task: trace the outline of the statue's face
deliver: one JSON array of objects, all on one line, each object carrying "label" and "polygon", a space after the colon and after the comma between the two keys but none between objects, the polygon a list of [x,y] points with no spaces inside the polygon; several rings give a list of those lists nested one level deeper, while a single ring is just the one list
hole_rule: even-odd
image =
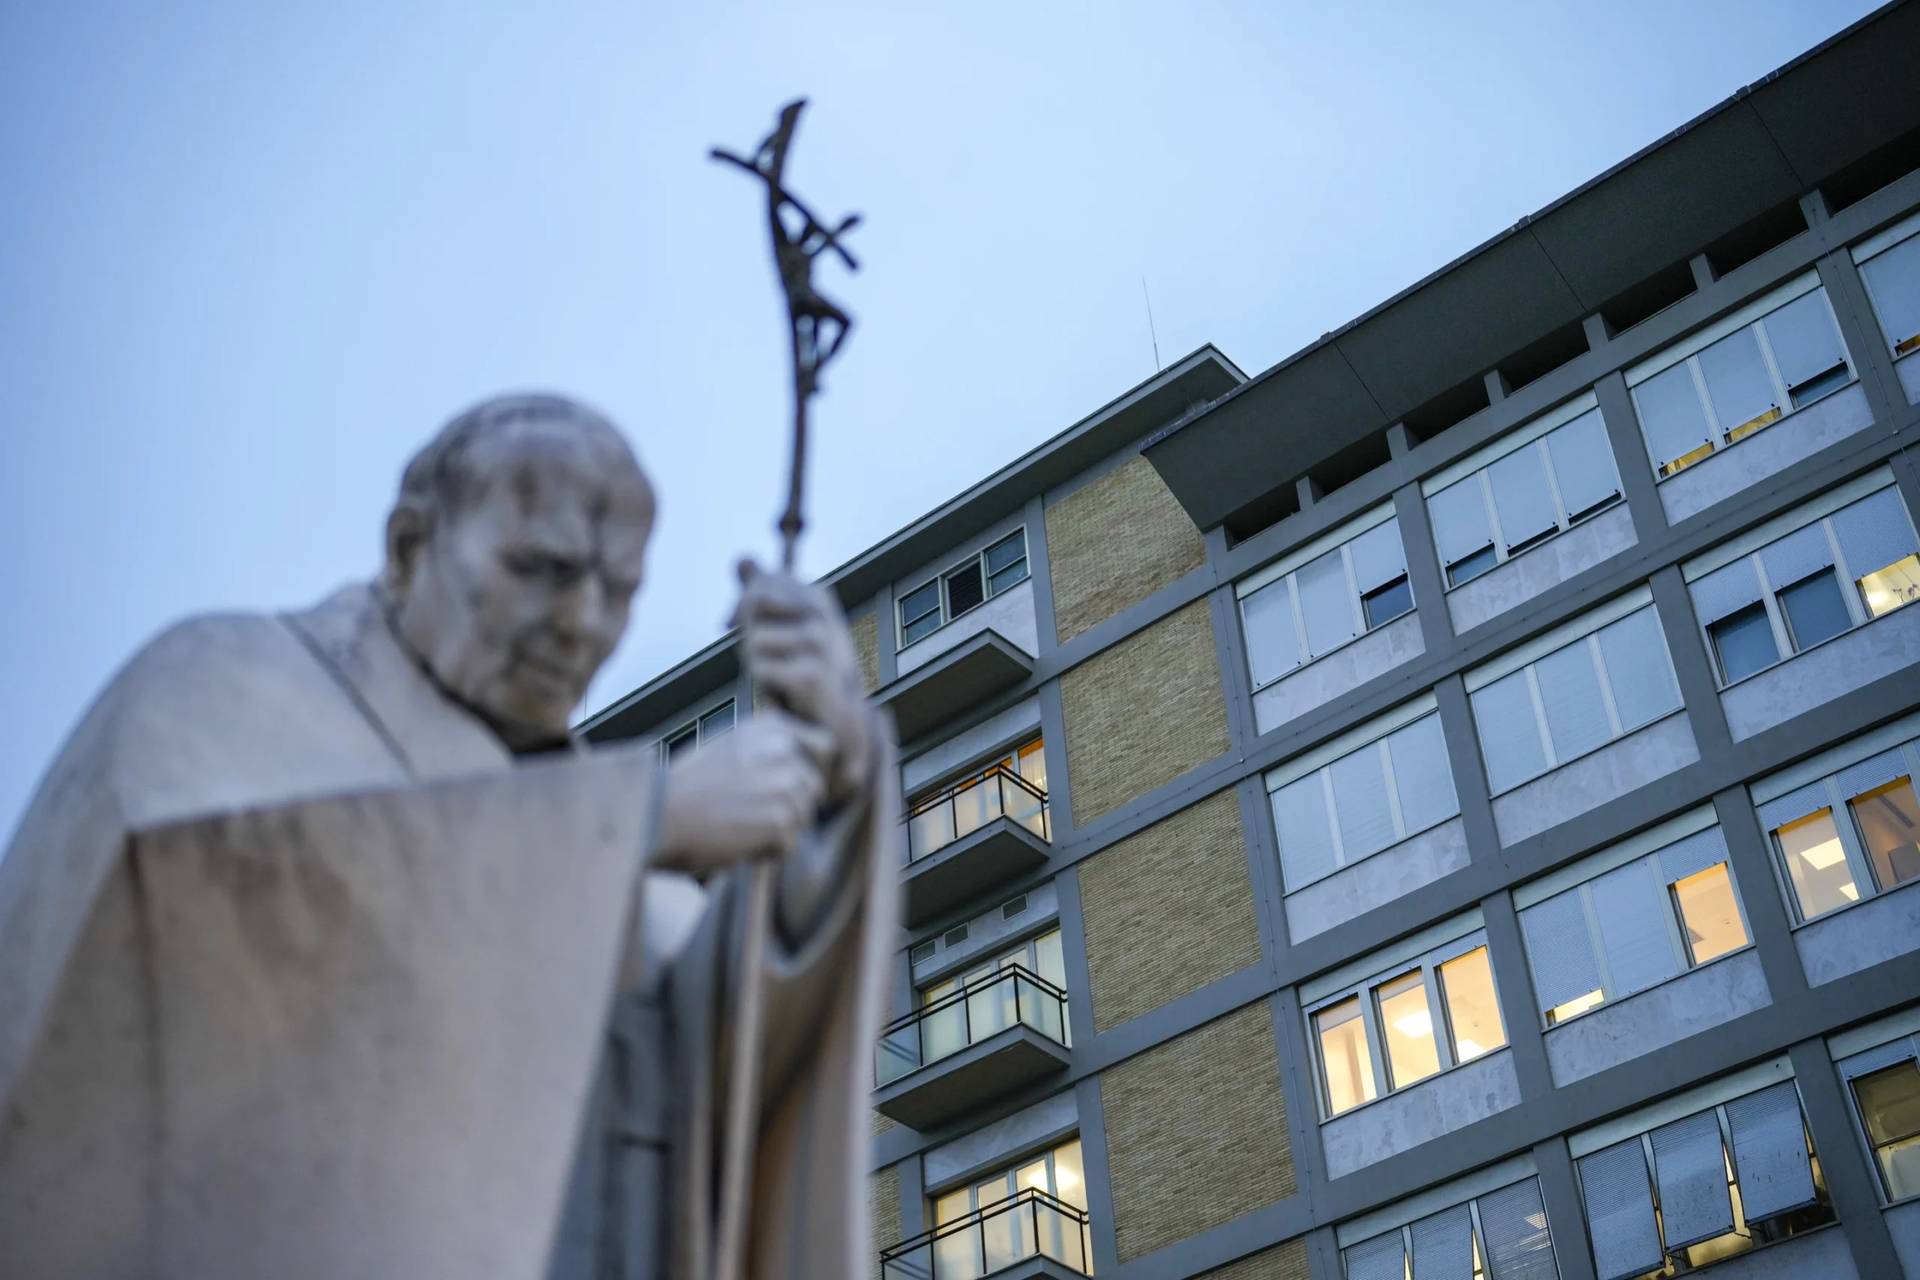
[{"label": "statue's face", "polygon": [[537,747],[562,739],[591,679],[621,638],[640,579],[655,508],[649,485],[623,444],[570,428],[538,428],[474,442],[469,465],[482,482],[429,530],[401,574],[388,574],[398,632],[442,687],[487,719],[511,747]]}]

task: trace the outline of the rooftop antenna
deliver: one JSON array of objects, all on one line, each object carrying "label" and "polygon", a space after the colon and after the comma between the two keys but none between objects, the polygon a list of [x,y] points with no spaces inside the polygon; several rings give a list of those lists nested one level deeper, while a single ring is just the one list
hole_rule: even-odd
[{"label": "rooftop antenna", "polygon": [[1143,295],[1145,301],[1150,334],[1154,356],[1155,373],[1159,372],[1163,368],[1157,342],[1157,337],[1146,279],[1143,274],[1141,280]]}]

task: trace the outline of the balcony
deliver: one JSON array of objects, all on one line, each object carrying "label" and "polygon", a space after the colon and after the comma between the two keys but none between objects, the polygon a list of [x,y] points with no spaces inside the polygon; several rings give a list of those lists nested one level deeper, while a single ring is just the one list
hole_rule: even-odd
[{"label": "balcony", "polygon": [[1033,658],[993,629],[981,631],[900,677],[875,695],[878,703],[892,712],[900,743],[912,743],[946,722],[1016,686],[1033,673]]},{"label": "balcony", "polygon": [[891,1247],[880,1254],[880,1280],[978,1280],[989,1275],[1002,1280],[1088,1276],[1093,1272],[1088,1213],[1035,1187],[1028,1189]]},{"label": "balcony", "polygon": [[905,879],[905,915],[908,926],[917,926],[980,895],[1016,875],[1043,866],[1049,855],[1050,825],[1046,793],[1003,764],[998,764],[912,806],[905,819],[908,864]]},{"label": "balcony", "polygon": [[876,1050],[876,1110],[913,1129],[932,1128],[1067,1067],[1067,992],[1018,965],[1007,965],[985,979],[959,988],[884,1029]]}]

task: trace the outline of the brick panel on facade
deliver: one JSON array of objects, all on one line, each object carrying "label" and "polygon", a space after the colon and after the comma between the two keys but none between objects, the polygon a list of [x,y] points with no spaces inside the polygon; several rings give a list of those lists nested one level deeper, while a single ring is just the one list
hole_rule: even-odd
[{"label": "brick panel on facade", "polygon": [[870,692],[878,688],[879,680],[877,613],[870,613],[851,621],[850,627],[857,659],[864,678],[865,688]]},{"label": "brick panel on facade", "polygon": [[1067,759],[1074,822],[1081,825],[1224,753],[1230,745],[1208,604],[1198,600],[1065,673],[1060,682],[1067,740]]},{"label": "brick panel on facade", "polygon": [[1238,801],[1233,790],[1225,790],[1099,852],[1080,865],[1079,878],[1095,1030],[1103,1031],[1260,960],[1260,946]]},{"label": "brick panel on facade", "polygon": [[1196,1280],[1308,1280],[1310,1273],[1304,1240],[1295,1239],[1248,1256],[1226,1266],[1202,1273]]},{"label": "brick panel on facade", "polygon": [[892,1166],[873,1174],[870,1180],[873,1244],[871,1255],[873,1273],[878,1274],[878,1259],[881,1252],[902,1241],[898,1167]]},{"label": "brick panel on facade", "polygon": [[1046,513],[1047,542],[1058,639],[1062,643],[1149,596],[1205,563],[1203,537],[1145,458],[1136,457],[1050,506]]},{"label": "brick panel on facade", "polygon": [[1118,1254],[1123,1263],[1293,1195],[1296,1190],[1271,1018],[1266,1003],[1258,1002],[1129,1059],[1100,1076]]}]

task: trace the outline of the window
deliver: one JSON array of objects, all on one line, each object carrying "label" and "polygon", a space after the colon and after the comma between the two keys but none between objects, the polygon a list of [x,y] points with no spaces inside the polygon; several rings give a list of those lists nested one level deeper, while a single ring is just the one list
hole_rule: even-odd
[{"label": "window", "polygon": [[1284,880],[1289,893],[1456,815],[1458,804],[1438,716],[1428,714],[1299,777],[1276,773],[1270,783]]},{"label": "window", "polygon": [[1630,375],[1634,403],[1657,475],[1666,478],[1769,426],[1797,410],[1852,382],[1854,376],[1823,288],[1815,287],[1661,369],[1639,378]]},{"label": "window", "polygon": [[934,1276],[944,1280],[975,1280],[1033,1256],[1050,1258],[1085,1274],[1093,1273],[1085,1180],[1080,1140],[1076,1139],[933,1197],[933,1231],[882,1253],[882,1275],[887,1280]]},{"label": "window", "polygon": [[1558,1280],[1550,1233],[1537,1179],[1532,1177],[1346,1247],[1342,1252],[1346,1280],[1404,1280],[1410,1274],[1417,1277],[1437,1276],[1486,1280]]},{"label": "window", "polygon": [[1396,519],[1387,518],[1333,548],[1277,573],[1269,570],[1241,585],[1241,608],[1253,683],[1257,689],[1412,610],[1413,600]]},{"label": "window", "polygon": [[1022,527],[899,597],[897,608],[901,648],[907,647],[956,618],[1027,579],[1029,569],[1025,533]]},{"label": "window", "polygon": [[1912,1057],[1851,1080],[1855,1103],[1882,1179],[1883,1191],[1890,1202],[1920,1195],[1920,1065]]},{"label": "window", "polygon": [[1615,503],[1620,497],[1618,476],[1599,410],[1591,408],[1570,421],[1524,443],[1501,458],[1429,495],[1428,503],[1437,546],[1449,586],[1458,586]]},{"label": "window", "polygon": [[1913,235],[1861,263],[1861,272],[1883,331],[1896,359],[1920,349],[1920,235]]},{"label": "window", "polygon": [[735,726],[736,704],[731,698],[663,737],[662,742],[665,756],[669,761],[678,758],[698,745],[723,735]]},{"label": "window", "polygon": [[1579,1157],[1575,1162],[1598,1276],[1603,1280],[1670,1276],[1804,1232],[1834,1220],[1824,1183],[1808,1138],[1795,1085],[1790,1080],[1736,1098]]},{"label": "window", "polygon": [[915,1010],[884,1028],[876,1050],[876,1085],[880,1087],[1020,1024],[1070,1048],[1064,967],[1059,929],[1053,928],[973,961],[955,973],[918,991]]},{"label": "window", "polygon": [[1497,795],[1681,708],[1679,691],[1655,610],[1648,604],[1476,688],[1469,679],[1470,698],[1492,792]]},{"label": "window", "polygon": [[[1920,878],[1920,795],[1916,795],[1913,779],[1920,762],[1914,743],[1910,742],[1871,755],[1827,777],[1762,802],[1757,809],[1778,858],[1800,921],[1809,921],[1872,896],[1891,891]],[[1756,796],[1765,796],[1771,789],[1765,780],[1754,785]]]},{"label": "window", "polygon": [[1889,484],[1779,536],[1729,562],[1691,576],[1688,590],[1713,654],[1724,687],[1920,598],[1920,543],[1896,488]]},{"label": "window", "polygon": [[[1324,1085],[1323,1103],[1329,1118],[1506,1045],[1483,936],[1477,935],[1324,1003],[1310,1014]],[[1375,1045],[1382,1045],[1384,1061],[1376,1062]]]},{"label": "window", "polygon": [[1000,818],[1011,818],[1042,839],[1050,839],[1046,768],[1043,740],[1036,738],[954,781],[922,793],[907,805],[908,862],[922,858]]},{"label": "window", "polygon": [[1713,825],[1536,902],[1523,905],[1518,914],[1538,1000],[1547,1027],[1556,1026],[1588,1010],[1657,985],[1748,944],[1749,937],[1729,873],[1723,834]]}]

